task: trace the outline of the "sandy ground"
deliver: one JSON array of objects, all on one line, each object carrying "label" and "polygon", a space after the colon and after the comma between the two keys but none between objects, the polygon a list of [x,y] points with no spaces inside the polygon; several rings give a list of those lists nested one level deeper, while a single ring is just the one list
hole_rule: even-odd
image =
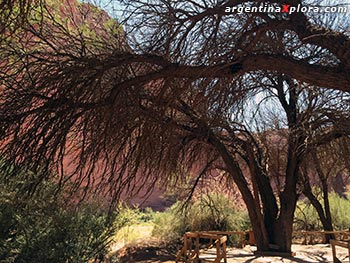
[{"label": "sandy ground", "polygon": [[[292,258],[272,257],[258,257],[253,254],[255,247],[246,246],[244,249],[230,248],[227,249],[227,263],[259,263],[257,262],[265,263],[275,262],[280,263],[303,263],[326,262],[333,262],[332,257],[332,251],[330,245],[319,244],[317,245],[293,245],[292,251],[296,252],[296,256]],[[145,248],[127,259],[120,262],[157,263],[171,263],[175,262],[175,255],[166,254],[166,251],[161,251],[154,248]],[[348,251],[344,248],[337,247],[337,256],[341,262],[349,262]],[[201,256],[207,259],[211,259],[215,258],[215,250],[210,250]],[[201,262],[211,262],[206,259]]]},{"label": "sandy ground", "polygon": [[[257,257],[252,254],[256,247],[250,247],[248,246],[243,249],[228,249],[227,253],[228,259],[228,263],[234,263],[232,262],[243,263],[272,262],[295,263],[293,262],[300,263],[325,262],[333,262],[332,255],[332,251],[330,245],[322,244],[316,245],[293,245],[292,250],[294,252],[296,252],[296,256],[292,258],[272,257]],[[349,262],[348,251],[344,248],[337,248],[337,257],[343,262]]]}]

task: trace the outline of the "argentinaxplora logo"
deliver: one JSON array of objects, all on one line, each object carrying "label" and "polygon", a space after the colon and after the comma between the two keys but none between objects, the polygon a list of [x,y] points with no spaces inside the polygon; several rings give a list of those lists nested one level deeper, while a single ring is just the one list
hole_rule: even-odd
[{"label": "argentinaxplora logo", "polygon": [[247,5],[243,5],[245,4],[230,7],[230,6],[226,7],[225,10],[226,13],[236,13],[240,14],[247,13],[285,13],[289,14],[302,12],[303,13],[313,12],[316,13],[347,13],[350,9],[350,3],[345,4],[329,5],[325,6],[321,5],[303,5],[299,4],[297,5],[293,5],[286,3],[281,4],[273,3],[261,3],[257,5],[255,4]]}]

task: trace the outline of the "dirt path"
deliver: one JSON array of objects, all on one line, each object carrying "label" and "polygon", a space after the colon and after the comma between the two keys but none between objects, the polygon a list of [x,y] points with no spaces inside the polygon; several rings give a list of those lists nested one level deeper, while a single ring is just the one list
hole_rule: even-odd
[{"label": "dirt path", "polygon": [[[281,263],[304,263],[327,262],[332,262],[332,252],[330,246],[331,245],[320,244],[316,245],[293,245],[292,252],[296,252],[296,256],[292,258],[272,257],[257,257],[253,254],[255,247],[248,246],[243,249],[231,248],[227,248],[227,259],[228,263],[268,263],[272,262]],[[156,247],[140,248],[128,251],[127,255],[119,262],[138,263],[171,263],[175,262],[175,257],[174,248],[158,248]],[[347,249],[339,248],[337,246],[337,257],[343,262],[349,262]],[[205,256],[211,258],[215,257],[215,251],[211,251],[209,250]],[[210,262],[209,260],[204,262]]]},{"label": "dirt path", "polygon": [[[326,262],[332,262],[332,251],[330,245],[319,244],[317,245],[293,245],[292,250],[294,252],[296,252],[296,256],[292,258],[272,257],[257,257],[253,255],[254,247],[247,247],[244,249],[229,249],[227,255],[228,253],[228,263],[252,263],[263,262],[270,263],[268,262],[289,263],[303,263]],[[339,248],[337,246],[337,255],[339,259],[343,262],[349,262],[349,259],[347,255],[348,252],[347,249]]]}]

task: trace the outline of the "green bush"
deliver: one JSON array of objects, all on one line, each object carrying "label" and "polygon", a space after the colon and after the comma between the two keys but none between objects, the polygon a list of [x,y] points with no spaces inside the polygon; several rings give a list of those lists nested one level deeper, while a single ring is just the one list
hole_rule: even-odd
[{"label": "green bush", "polygon": [[116,214],[114,224],[115,225],[117,229],[119,229],[126,226],[129,226],[141,223],[151,222],[153,220],[154,214],[153,210],[151,208],[147,208],[143,210],[136,206],[137,207],[131,207],[124,203],[120,203],[117,208],[116,210]]},{"label": "green bush", "polygon": [[[247,213],[237,208],[232,201],[222,194],[213,193],[211,194],[205,195],[189,204],[186,210],[182,209],[184,203],[178,202],[163,213],[159,213],[155,214],[153,235],[161,238],[166,241],[170,241],[178,239],[187,231],[229,231],[248,230],[250,227],[250,221]],[[231,237],[231,242],[236,243],[235,237]]]},{"label": "green bush", "polygon": [[48,263],[66,263],[99,262],[107,252],[108,245],[114,233],[114,229],[109,222],[106,214],[103,210],[99,208],[99,204],[88,203],[77,206],[70,206],[65,203],[62,195],[67,194],[63,192],[59,195],[55,195],[55,184],[52,182],[47,182],[39,185],[38,190],[32,196],[17,194],[36,176],[24,173],[16,178],[11,178],[6,184],[2,174],[0,188],[0,263]]},{"label": "green bush", "polygon": [[131,207],[125,204],[120,204],[117,209],[116,214],[115,220],[114,224],[118,230],[114,237],[118,244],[121,244],[125,246],[133,245],[142,239],[146,239],[151,236],[153,228],[153,223],[154,213],[151,208],[147,208],[142,210],[137,207]]},{"label": "green bush", "polygon": [[[297,207],[295,214],[294,225],[294,230],[323,230],[323,228],[318,215],[314,208],[307,199],[298,202]],[[329,200],[331,211],[333,226],[334,230],[346,230],[350,228],[350,216],[349,218],[350,210],[350,200],[344,198],[333,192],[329,194]],[[321,204],[323,203],[321,200]]]},{"label": "green bush", "polygon": [[312,205],[307,201],[309,200],[305,200],[301,201],[298,201],[294,216],[294,226],[293,226],[295,231],[300,231],[304,230],[307,231],[318,230],[322,230],[322,225],[319,219],[319,217],[316,211]]},{"label": "green bush", "polygon": [[330,196],[331,213],[333,221],[333,225],[335,230],[348,230],[350,227],[350,200],[342,197],[335,193],[331,193]]},{"label": "green bush", "polygon": [[178,202],[163,212],[157,212],[154,217],[154,226],[153,230],[152,235],[166,242],[170,242],[180,240],[183,234],[187,231],[189,231],[187,221],[185,221],[185,216],[180,209],[181,204],[182,203]]}]

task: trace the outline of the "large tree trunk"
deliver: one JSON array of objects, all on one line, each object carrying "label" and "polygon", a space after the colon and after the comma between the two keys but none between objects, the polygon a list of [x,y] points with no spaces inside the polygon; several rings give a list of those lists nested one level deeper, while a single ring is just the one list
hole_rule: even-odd
[{"label": "large tree trunk", "polygon": [[210,141],[220,154],[233,180],[237,186],[247,207],[248,212],[254,234],[257,247],[259,251],[269,251],[269,239],[267,231],[265,226],[264,217],[261,212],[261,208],[257,207],[257,203],[251,191],[239,165],[235,159],[228,150],[224,144],[212,133],[210,135]]},{"label": "large tree trunk", "polygon": [[278,219],[278,208],[275,196],[268,177],[257,163],[250,163],[250,168],[252,175],[252,180],[256,181],[261,199],[262,208],[256,201],[252,192],[249,188],[246,180],[238,163],[225,146],[219,139],[212,134],[210,141],[216,148],[225,162],[227,169],[238,187],[246,205],[252,226],[258,251],[266,252],[268,251],[291,252],[292,234],[293,218],[296,205],[297,196],[295,188],[295,174],[292,174],[293,180],[287,180],[289,183],[281,197],[281,208]]},{"label": "large tree trunk", "polygon": [[280,252],[284,252],[291,253],[292,239],[293,229],[294,213],[296,208],[296,204],[298,199],[298,195],[296,189],[298,178],[298,174],[299,160],[297,152],[295,148],[297,144],[294,139],[291,140],[288,151],[288,160],[286,170],[286,177],[284,190],[280,194],[279,198],[280,202],[280,206],[279,215],[274,226],[274,236],[272,241],[275,246],[276,244],[276,250]]},{"label": "large tree trunk", "polygon": [[215,147],[225,163],[226,167],[240,191],[247,207],[253,230],[258,251],[268,251],[291,252],[293,225],[294,214],[298,197],[296,190],[298,179],[298,171],[301,157],[303,153],[301,146],[304,142],[303,134],[294,126],[297,122],[296,98],[297,94],[291,80],[289,99],[289,104],[283,92],[283,84],[281,81],[281,87],[280,96],[286,110],[288,121],[291,131],[288,140],[288,147],[286,172],[286,176],[284,189],[280,194],[280,210],[278,207],[274,191],[271,185],[269,177],[262,161],[262,154],[258,145],[253,136],[247,136],[245,140],[235,136],[235,142],[239,144],[244,152],[241,156],[248,166],[251,174],[251,178],[253,185],[257,186],[261,201],[261,205],[254,196],[243,173],[239,163],[236,158],[213,132],[209,132],[209,142]]},{"label": "large tree trunk", "polygon": [[297,192],[292,193],[292,191],[286,191],[281,194],[280,199],[281,204],[280,213],[278,220],[277,219],[274,235],[275,233],[275,243],[278,247],[277,250],[283,252],[291,252],[292,239],[294,214],[296,206],[297,198]]}]

